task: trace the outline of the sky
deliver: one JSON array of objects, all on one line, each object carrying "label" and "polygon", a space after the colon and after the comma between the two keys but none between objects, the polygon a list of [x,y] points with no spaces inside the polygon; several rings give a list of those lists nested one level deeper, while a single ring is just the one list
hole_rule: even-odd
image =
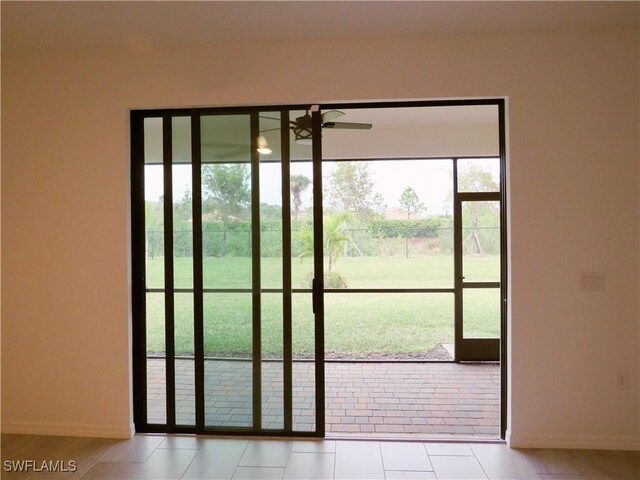
[{"label": "sky", "polygon": [[[386,160],[369,162],[369,174],[374,183],[374,191],[381,194],[388,208],[400,208],[399,199],[404,189],[409,186],[415,190],[421,202],[427,206],[426,214],[442,214],[451,213],[452,208],[446,201],[450,197],[452,160]],[[279,163],[268,163],[261,166],[261,202],[281,206],[281,172]],[[162,165],[148,165],[145,170],[145,199],[155,201],[163,194]],[[191,165],[174,165],[173,174],[173,191],[174,201],[182,198],[186,190],[191,191]],[[497,159],[477,159],[469,162],[483,166],[489,170],[497,183],[499,178],[499,164]],[[291,166],[291,175],[302,174],[312,179],[311,162],[300,163],[294,162]],[[336,166],[336,162],[323,162],[324,183]],[[311,205],[312,188],[310,187],[301,196],[303,209]]]}]

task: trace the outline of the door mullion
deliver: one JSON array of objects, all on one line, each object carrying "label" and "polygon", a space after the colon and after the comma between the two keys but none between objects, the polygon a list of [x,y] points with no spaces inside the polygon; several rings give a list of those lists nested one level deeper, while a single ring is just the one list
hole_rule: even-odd
[{"label": "door mullion", "polygon": [[286,432],[292,431],[292,394],[292,378],[293,374],[292,363],[292,284],[291,257],[291,194],[289,116],[289,110],[282,110],[280,115],[281,143],[282,216],[283,298],[283,394],[284,428]]},{"label": "door mullion", "polygon": [[197,432],[203,432],[205,427],[204,382],[205,375],[204,368],[203,278],[202,213],[201,149],[200,114],[192,113],[191,118],[192,191],[192,206],[193,254],[193,277],[194,287],[193,291],[194,311],[194,348],[195,402],[195,424]]},{"label": "door mullion", "polygon": [[454,288],[455,292],[454,297],[454,335],[455,339],[454,350],[454,361],[460,361],[463,347],[463,340],[462,295],[462,220],[461,203],[459,199],[458,186],[457,158],[453,158],[453,197],[454,201],[453,210],[454,232]]},{"label": "door mullion", "polygon": [[316,435],[325,437],[325,394],[324,345],[324,273],[323,250],[323,216],[322,157],[321,130],[322,120],[320,107],[312,107],[312,153],[313,175],[313,195],[314,249],[314,284],[313,299],[315,318],[315,368],[316,390]]},{"label": "door mullion", "polygon": [[253,348],[253,427],[256,431],[261,430],[262,405],[261,390],[261,284],[260,211],[260,174],[259,154],[257,150],[257,139],[259,135],[259,117],[257,112],[251,112],[250,119],[251,150],[250,154],[251,162],[251,216],[252,248],[252,306]]},{"label": "door mullion", "polygon": [[167,412],[166,421],[169,428],[175,427],[175,347],[174,334],[175,330],[174,293],[173,234],[173,198],[172,191],[173,187],[172,170],[172,118],[168,114],[163,116],[163,163],[164,185],[164,264],[165,286],[165,360],[166,404]]},{"label": "door mullion", "polygon": [[132,188],[132,283],[133,293],[132,297],[133,335],[134,420],[136,431],[145,431],[148,423],[147,414],[147,374],[146,341],[146,264],[145,251],[146,229],[144,187],[145,170],[144,159],[144,117],[136,112],[131,112],[131,120]]},{"label": "door mullion", "polygon": [[506,183],[506,147],[505,100],[501,99],[498,105],[499,123],[500,178],[500,234],[501,274],[501,318],[500,351],[501,381],[501,408],[500,415],[501,421],[500,430],[502,439],[505,439],[507,427],[507,390],[508,386],[507,381],[507,311],[508,307],[507,298],[507,277],[508,273],[507,264],[508,259],[507,242],[507,208],[508,204],[506,196],[507,192]]}]

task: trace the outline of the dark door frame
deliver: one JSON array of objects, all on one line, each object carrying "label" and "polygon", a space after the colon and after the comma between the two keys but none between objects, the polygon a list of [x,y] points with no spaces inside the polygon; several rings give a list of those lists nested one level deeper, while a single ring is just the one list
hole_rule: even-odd
[{"label": "dark door frame", "polygon": [[[313,106],[309,104],[272,106],[132,110],[130,114],[131,130],[132,278],[134,417],[137,432],[202,433],[233,435],[296,436],[324,436],[324,295],[323,274],[322,241],[322,174],[321,109],[378,108],[492,105],[498,106],[499,120],[500,192],[501,258],[501,337],[498,341],[501,367],[501,422],[500,435],[504,440],[507,427],[507,264],[507,219],[505,98],[490,99],[331,103]],[[199,120],[202,115],[251,113],[277,111],[283,115],[292,110],[306,110],[312,109],[313,133],[312,157],[314,177],[314,217],[321,221],[314,221],[314,248],[319,254],[314,257],[315,280],[312,291],[314,313],[320,318],[315,322],[316,432],[295,432],[291,430],[291,418],[285,418],[285,430],[267,430],[248,428],[211,429],[204,426],[204,382],[195,381],[196,407],[196,426],[175,425],[175,392],[167,394],[167,425],[148,424],[146,402],[146,354],[145,295],[147,291],[145,282],[144,167],[144,118],[163,117],[163,132],[170,132],[171,116],[189,116],[192,120],[192,133],[193,197],[201,197],[200,126]],[[204,380],[203,360],[204,356],[202,302],[196,301],[194,306],[195,376]],[[171,138],[163,134],[165,155],[163,159],[165,191],[171,192]],[[194,261],[194,298],[202,293],[202,263]],[[193,228],[201,230],[201,204],[193,202]],[[460,292],[456,296],[456,343],[462,320]],[[202,258],[202,238],[194,235],[194,257]],[[284,389],[291,389],[291,365],[284,367]],[[285,316],[283,335],[291,340],[291,317],[288,324]],[[165,202],[165,220],[171,221],[171,202]],[[284,362],[291,361],[291,349],[285,345],[283,351]],[[463,287],[456,263],[456,292]],[[173,265],[165,263],[165,278],[172,277]],[[291,395],[284,394],[285,409],[291,406]],[[254,360],[256,338],[260,334],[254,320]],[[282,118],[283,144],[288,125]],[[256,397],[260,392],[254,381],[254,417]],[[167,349],[167,357],[173,353],[173,340]],[[167,373],[167,389],[170,385],[169,367]],[[256,128],[255,118],[252,122],[252,133]],[[172,285],[166,292],[173,296]],[[255,137],[252,141],[252,153],[255,149]],[[172,332],[165,337],[168,345]],[[283,181],[288,173],[283,167]],[[455,361],[466,360],[458,357]],[[283,166],[285,152],[283,147]]]},{"label": "dark door frame", "polygon": [[[464,361],[500,361],[500,338],[464,338],[464,315],[463,311],[464,293],[465,289],[479,289],[483,288],[500,289],[502,284],[499,280],[495,282],[482,281],[470,282],[465,280],[463,273],[464,262],[463,245],[462,204],[470,202],[495,201],[501,202],[501,192],[457,192],[457,180],[454,185],[454,213],[455,289],[456,293],[455,308],[456,312],[455,333],[455,360],[459,362]],[[457,178],[457,161],[454,161],[454,178]]]}]

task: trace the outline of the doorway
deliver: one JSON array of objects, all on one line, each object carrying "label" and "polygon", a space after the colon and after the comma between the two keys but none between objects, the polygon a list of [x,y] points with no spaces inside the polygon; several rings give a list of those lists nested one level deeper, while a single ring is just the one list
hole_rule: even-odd
[{"label": "doorway", "polygon": [[[438,361],[447,362],[500,360],[505,325],[504,172],[503,104],[501,100],[460,102],[433,102],[214,109],[132,111],[132,166],[134,281],[134,414],[137,431],[241,434],[325,436],[327,374],[335,352],[349,351],[357,362],[360,346],[348,345],[350,327],[334,333],[340,318],[366,319],[359,333],[381,323],[376,318],[394,313],[408,324],[415,312],[426,312],[445,326],[442,340],[427,349],[423,340],[421,357],[412,352],[403,361]],[[360,144],[351,135],[349,155],[334,156],[336,140],[329,133],[377,133],[384,141],[380,120],[367,129],[366,114],[381,112],[389,119],[411,111],[464,106],[492,107],[500,119],[495,143],[499,148],[490,155],[436,155],[387,153],[365,136]],[[331,174],[346,166],[357,172],[363,164],[398,173],[408,164],[420,164],[448,172],[450,210],[420,215],[420,187],[409,185],[418,199],[407,199],[407,225],[393,225],[386,212],[377,212],[377,233],[350,208],[336,208]],[[494,172],[492,187],[480,189],[465,179],[473,168]],[[416,263],[443,262],[438,273],[415,282]],[[373,276],[371,263],[398,265],[402,256],[408,269]],[[370,304],[397,306],[389,312]],[[364,144],[378,155],[364,154]]]}]

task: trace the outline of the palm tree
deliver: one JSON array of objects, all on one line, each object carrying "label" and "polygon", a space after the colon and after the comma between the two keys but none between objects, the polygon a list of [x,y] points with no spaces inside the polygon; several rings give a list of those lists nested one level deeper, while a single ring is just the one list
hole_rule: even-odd
[{"label": "palm tree", "polygon": [[311,180],[307,177],[303,175],[292,175],[290,181],[290,187],[291,193],[293,197],[293,203],[296,220],[299,215],[299,209],[302,202],[300,196],[303,191],[311,184]]},{"label": "palm tree", "polygon": [[[353,243],[351,237],[345,233],[346,223],[350,216],[346,211],[332,216],[326,216],[323,221],[324,239],[323,243],[324,249],[324,253],[328,255],[329,259],[328,264],[328,272],[331,272],[333,267],[344,248],[345,243]],[[299,256],[300,259],[313,255],[313,242],[314,238],[312,225],[306,224],[299,232],[300,237],[303,241],[303,249]]]},{"label": "palm tree", "polygon": [[350,216],[347,212],[343,212],[330,217],[325,217],[323,222],[324,236],[324,251],[329,255],[328,271],[332,272],[332,266],[337,260],[343,250],[345,245],[353,242],[350,236],[345,233],[346,222]]}]

